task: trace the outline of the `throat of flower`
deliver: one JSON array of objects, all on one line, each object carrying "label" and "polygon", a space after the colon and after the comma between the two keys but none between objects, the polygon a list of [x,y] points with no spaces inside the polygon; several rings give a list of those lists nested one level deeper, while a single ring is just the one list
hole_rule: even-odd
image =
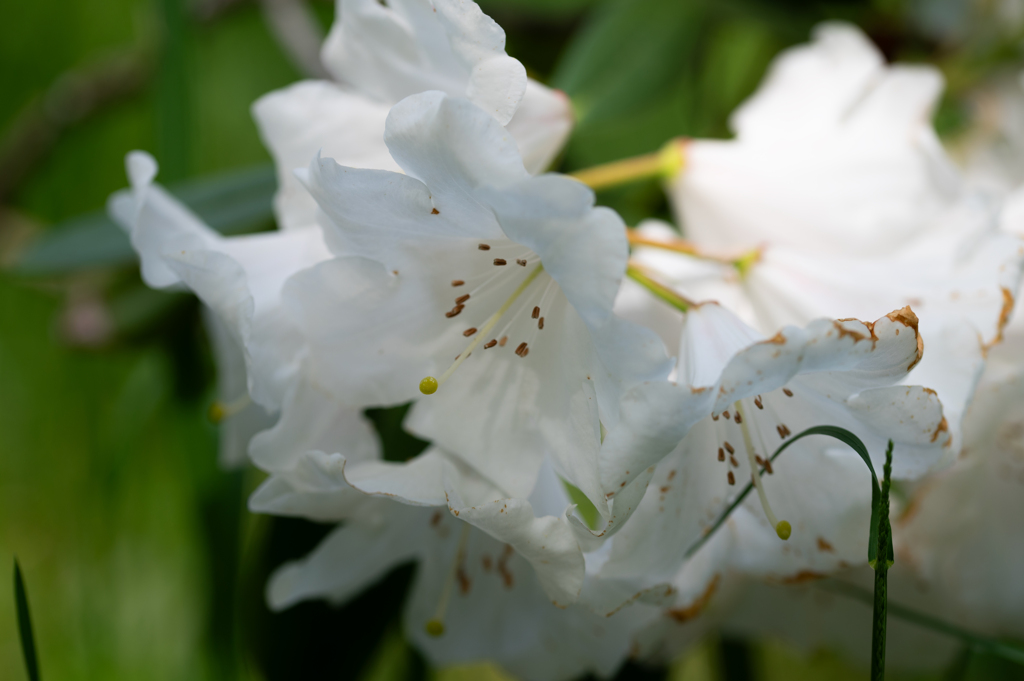
[{"label": "throat of flower", "polygon": [[209,420],[214,424],[218,424],[229,418],[233,417],[242,411],[252,403],[251,397],[248,393],[244,393],[230,402],[217,401],[211,404],[208,413]]},{"label": "throat of flower", "polygon": [[778,520],[770,505],[761,479],[758,462],[755,457],[753,442],[748,426],[749,422],[743,408],[741,401],[735,401],[734,406],[739,424],[742,433],[750,467],[752,480],[767,518],[775,530],[780,539],[787,540],[791,535],[792,528],[789,522],[784,520]]},{"label": "throat of flower", "polygon": [[435,393],[454,373],[461,364],[479,344],[488,335],[521,295],[543,271],[543,264],[538,264],[500,307],[496,312],[489,317],[482,327],[474,331],[474,338],[458,356],[449,368],[439,377],[427,376],[420,381],[419,388],[421,393],[428,395]]},{"label": "throat of flower", "polygon": [[463,524],[455,557],[446,577],[438,604],[433,617],[426,622],[425,629],[427,634],[435,638],[443,635],[445,631],[444,620],[447,608],[458,573],[460,567],[464,561],[470,528],[468,522]]}]

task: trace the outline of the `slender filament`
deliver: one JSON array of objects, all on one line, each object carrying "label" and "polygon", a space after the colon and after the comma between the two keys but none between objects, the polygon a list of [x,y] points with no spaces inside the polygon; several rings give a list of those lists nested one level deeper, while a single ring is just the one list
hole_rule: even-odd
[{"label": "slender filament", "polygon": [[735,401],[734,407],[741,420],[740,424],[751,472],[752,481],[756,489],[766,516],[780,538],[784,540],[788,539],[791,533],[791,525],[786,521],[779,521],[771,509],[759,472],[755,456],[752,439],[748,427],[748,420],[740,401]]},{"label": "slender filament", "polygon": [[445,633],[444,620],[447,607],[458,572],[459,567],[464,561],[470,528],[469,523],[462,523],[463,525],[455,557],[443,587],[441,596],[433,618],[428,621],[425,626],[426,632],[433,637],[439,637]]},{"label": "slender filament", "polygon": [[423,394],[431,394],[447,380],[476,347],[490,332],[500,319],[543,270],[542,262],[533,270],[502,305],[485,323],[476,333],[474,338],[448,369],[439,378],[427,377],[420,382],[420,389]]}]

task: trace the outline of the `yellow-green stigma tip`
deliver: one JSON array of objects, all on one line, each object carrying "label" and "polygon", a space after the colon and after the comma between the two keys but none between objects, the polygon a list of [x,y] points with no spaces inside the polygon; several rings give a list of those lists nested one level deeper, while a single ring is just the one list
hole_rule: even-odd
[{"label": "yellow-green stigma tip", "polygon": [[444,623],[437,619],[430,619],[425,626],[426,633],[432,637],[439,637],[443,635],[445,630]]},{"label": "yellow-green stigma tip", "polygon": [[436,378],[428,376],[420,381],[419,388],[422,394],[429,395],[435,393],[438,388],[438,382]]},{"label": "yellow-green stigma tip", "polygon": [[791,535],[792,529],[790,524],[788,521],[782,520],[777,525],[775,529],[780,539],[784,540],[788,540]]},{"label": "yellow-green stigma tip", "polygon": [[219,402],[214,402],[210,407],[208,411],[208,418],[212,423],[217,424],[221,423],[226,418],[226,411],[224,405]]}]

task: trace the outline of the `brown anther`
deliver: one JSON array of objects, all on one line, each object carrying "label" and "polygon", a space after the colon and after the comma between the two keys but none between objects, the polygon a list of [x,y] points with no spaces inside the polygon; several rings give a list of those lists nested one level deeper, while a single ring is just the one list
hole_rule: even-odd
[{"label": "brown anther", "polygon": [[507,264],[506,259],[496,258],[492,261],[495,266],[503,266]]},{"label": "brown anther", "polygon": [[734,456],[730,456],[730,463],[733,467],[737,468],[739,467],[739,463],[738,462]]},{"label": "brown anther", "polygon": [[735,477],[732,471],[730,470],[727,475],[728,483],[730,485],[735,485]]},{"label": "brown anther", "polygon": [[764,461],[764,466],[765,470],[769,475],[773,474],[773,469],[772,467],[771,460],[767,458]]},{"label": "brown anther", "polygon": [[466,283],[462,280],[452,280],[451,285],[453,287],[458,287],[463,285]]},{"label": "brown anther", "polygon": [[489,341],[483,345],[483,349],[488,349],[493,347],[497,344],[497,340],[491,339],[493,340]]},{"label": "brown anther", "polygon": [[784,387],[782,390],[784,394],[788,397],[793,397],[793,392],[789,389]]},{"label": "brown anther", "polygon": [[758,409],[762,409],[763,411],[763,403],[760,395],[759,395],[755,397],[754,402]]},{"label": "brown anther", "polygon": [[470,299],[470,294],[465,294],[455,299],[455,304],[460,305],[464,303],[469,299]]},{"label": "brown anther", "polygon": [[537,306],[535,306],[532,311],[532,315],[531,315],[533,319],[537,319],[539,316],[540,312],[540,308]]},{"label": "brown anther", "polygon": [[465,305],[456,305],[453,309],[445,313],[446,318],[451,318],[456,316],[464,309]]},{"label": "brown anther", "polygon": [[544,319],[545,318],[541,317],[538,322],[538,329],[543,329],[544,327]]},{"label": "brown anther", "polygon": [[516,263],[521,266],[526,267],[528,263],[527,260],[523,259],[516,259]]},{"label": "brown anther", "polygon": [[714,421],[718,421],[720,417],[718,415],[714,415],[713,413],[712,417]]},{"label": "brown anther", "polygon": [[735,453],[735,449],[733,448],[731,444],[724,440],[723,445],[726,450],[731,455]]},{"label": "brown anther", "polygon": [[777,424],[777,431],[781,439],[784,439],[789,436],[791,432],[788,427],[783,424]]},{"label": "brown anther", "polygon": [[525,348],[520,356],[525,358],[529,353],[529,347]]},{"label": "brown anther", "polygon": [[727,420],[731,418],[730,416],[730,412],[727,410],[722,413],[722,414]]},{"label": "brown anther", "polygon": [[718,461],[723,462],[725,461],[725,453],[722,447],[718,448]]},{"label": "brown anther", "polygon": [[476,327],[471,327],[467,329],[463,332],[463,336],[467,337],[471,336],[477,332],[477,331]]},{"label": "brown anther", "polygon": [[515,353],[517,355],[522,356],[527,348],[527,342],[523,342],[516,348]]},{"label": "brown anther", "polygon": [[760,455],[755,455],[755,459],[758,465],[763,467],[764,465],[764,461]]},{"label": "brown anther", "polygon": [[490,250],[491,247],[487,244],[482,243],[478,245],[478,249],[482,251],[485,251]]},{"label": "brown anther", "polygon": [[439,212],[436,208],[433,208],[431,212],[432,215],[435,215],[440,214],[440,210]]},{"label": "brown anther", "polygon": [[741,424],[742,422],[742,416],[741,414],[738,410],[734,416],[734,419],[737,424]]},{"label": "brown anther", "polygon": [[498,343],[499,347],[503,347],[506,345],[508,338],[507,336],[503,336],[499,341]]}]

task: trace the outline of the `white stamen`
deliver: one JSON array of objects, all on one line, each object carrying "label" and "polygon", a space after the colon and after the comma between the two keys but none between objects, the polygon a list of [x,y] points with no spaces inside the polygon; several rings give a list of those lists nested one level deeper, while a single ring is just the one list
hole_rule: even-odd
[{"label": "white stamen", "polygon": [[471,526],[464,522],[455,557],[443,587],[441,596],[433,618],[428,621],[425,626],[427,633],[435,638],[444,634],[444,619],[447,607],[459,569],[465,558],[466,546],[468,542],[469,531]]},{"label": "white stamen", "polygon": [[747,422],[741,402],[737,400],[734,404],[736,413],[740,416],[740,426],[744,440],[751,472],[752,481],[756,489],[766,516],[780,538],[786,541],[789,537],[791,532],[791,525],[786,521],[779,521],[773,512],[768,501],[767,496],[762,483],[758,465],[756,461],[752,439],[748,429]]},{"label": "white stamen", "polygon": [[532,271],[495,313],[477,331],[474,338],[466,348],[455,361],[439,378],[427,377],[420,382],[420,390],[425,394],[431,394],[447,380],[482,340],[489,337],[490,332],[501,318],[543,270],[543,264],[538,264],[536,268]]}]

